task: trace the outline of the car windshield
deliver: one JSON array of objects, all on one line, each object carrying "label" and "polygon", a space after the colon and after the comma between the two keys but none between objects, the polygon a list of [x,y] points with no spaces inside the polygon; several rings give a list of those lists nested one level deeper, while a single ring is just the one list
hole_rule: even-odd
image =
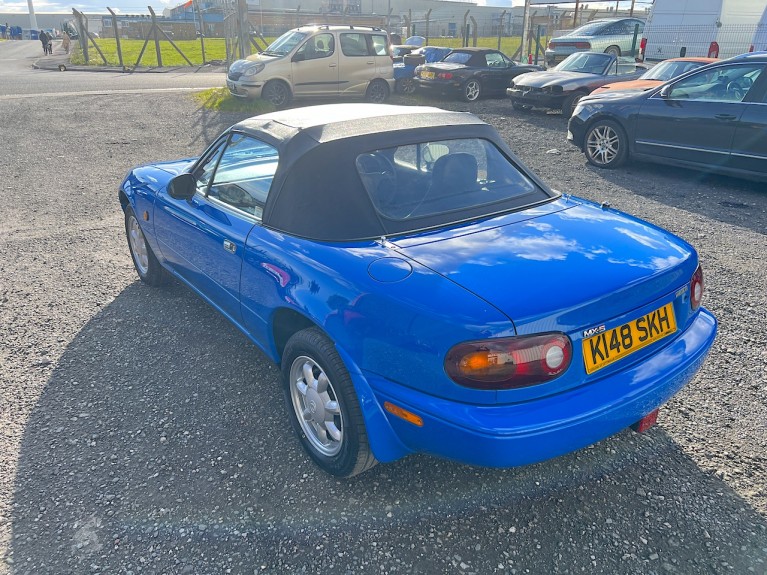
[{"label": "car windshield", "polygon": [[269,55],[277,55],[281,56],[287,54],[295,48],[307,35],[306,33],[294,31],[289,31],[278,38],[271,44],[267,48],[263,53]]},{"label": "car windshield", "polygon": [[704,62],[676,61],[664,61],[653,67],[639,78],[643,80],[652,80],[665,81],[676,77],[688,71],[704,65]]},{"label": "car windshield", "polygon": [[453,51],[446,56],[442,61],[460,64],[466,64],[471,58],[471,54],[467,52],[463,52]]},{"label": "car windshield", "polygon": [[491,142],[477,137],[410,144],[377,150],[356,156],[356,166],[361,180],[379,214],[391,220],[405,221],[451,214],[441,219],[446,222],[464,220],[466,214],[476,214],[479,207],[486,214],[524,207],[548,198],[548,194],[526,176]]},{"label": "car windshield", "polygon": [[571,55],[554,68],[553,70],[597,74],[604,74],[607,68],[613,60],[612,56],[605,54],[601,54],[585,52],[579,52]]}]

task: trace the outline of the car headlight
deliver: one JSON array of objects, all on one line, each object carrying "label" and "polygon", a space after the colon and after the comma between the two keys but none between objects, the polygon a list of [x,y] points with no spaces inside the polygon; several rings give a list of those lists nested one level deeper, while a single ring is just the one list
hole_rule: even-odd
[{"label": "car headlight", "polygon": [[253,76],[257,74],[263,70],[265,66],[262,62],[257,62],[248,67],[243,70],[242,75],[245,76]]}]

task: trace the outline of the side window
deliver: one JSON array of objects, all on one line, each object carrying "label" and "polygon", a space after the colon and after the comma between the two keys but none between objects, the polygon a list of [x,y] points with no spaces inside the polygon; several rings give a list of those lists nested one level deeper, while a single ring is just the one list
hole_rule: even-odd
[{"label": "side window", "polygon": [[358,56],[367,56],[371,55],[369,52],[367,42],[364,34],[356,33],[340,33],[340,40],[341,50],[344,55],[353,57]]},{"label": "side window", "polygon": [[197,169],[195,173],[197,181],[197,192],[203,195],[207,195],[207,190],[213,174],[221,156],[222,151],[226,143],[226,140],[218,144],[208,157]]},{"label": "side window", "polygon": [[335,43],[333,35],[329,33],[323,33],[310,37],[299,49],[295,54],[302,54],[305,60],[310,60],[328,57],[334,53],[335,47]]},{"label": "side window", "polygon": [[496,53],[487,53],[486,56],[486,63],[488,67],[495,68],[501,68],[508,67],[502,54]]},{"label": "side window", "polygon": [[220,159],[208,192],[209,197],[261,219],[264,207],[278,163],[278,153],[275,148],[254,138],[233,132],[226,147],[220,155]]},{"label": "side window", "polygon": [[369,36],[372,45],[372,49],[373,53],[377,56],[388,56],[387,44],[387,40],[386,36],[382,35],[375,34]]},{"label": "side window", "polygon": [[725,102],[742,102],[763,70],[763,64],[736,64],[701,72],[680,80],[673,85],[668,95],[668,99],[680,99]]}]

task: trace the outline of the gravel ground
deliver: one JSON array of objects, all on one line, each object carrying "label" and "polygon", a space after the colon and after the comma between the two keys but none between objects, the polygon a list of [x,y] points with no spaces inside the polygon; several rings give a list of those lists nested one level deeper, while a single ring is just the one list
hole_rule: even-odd
[{"label": "gravel ground", "polygon": [[[482,470],[418,455],[377,468],[347,483],[331,479],[308,463],[287,424],[276,371],[235,329],[181,285],[155,291],[138,283],[126,249],[116,191],[123,174],[134,164],[198,154],[221,130],[242,117],[200,110],[189,97],[177,94],[128,95],[0,100],[4,128],[0,169],[0,514],[0,573],[627,573],[767,573],[767,336],[762,328],[767,322],[767,189],[762,185],[638,163],[614,172],[595,170],[563,139],[567,123],[559,114],[514,112],[503,99],[471,104],[470,109],[498,128],[519,156],[556,189],[610,204],[676,232],[696,246],[702,255],[707,291],[704,302],[720,320],[720,335],[700,375],[660,412],[659,425],[643,436],[628,431],[573,454],[522,469]],[[466,110],[469,105],[439,100],[436,105]]]}]

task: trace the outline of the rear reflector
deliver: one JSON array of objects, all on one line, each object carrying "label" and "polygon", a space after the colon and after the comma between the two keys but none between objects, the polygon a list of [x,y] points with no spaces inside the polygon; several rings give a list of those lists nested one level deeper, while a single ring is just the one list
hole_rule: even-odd
[{"label": "rear reflector", "polygon": [[641,419],[631,426],[631,429],[638,433],[644,433],[656,424],[659,411],[659,407]]}]

